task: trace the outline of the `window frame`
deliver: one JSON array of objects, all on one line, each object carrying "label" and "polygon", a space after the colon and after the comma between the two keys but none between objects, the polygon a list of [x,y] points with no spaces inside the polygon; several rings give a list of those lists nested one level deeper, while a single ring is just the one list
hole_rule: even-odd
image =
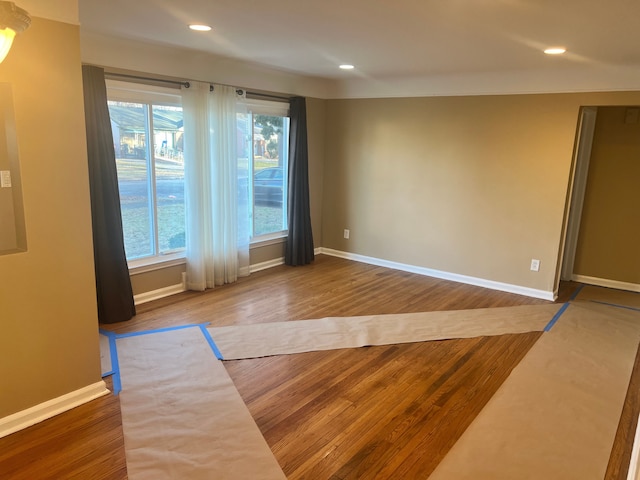
[{"label": "window frame", "polygon": [[107,101],[134,103],[148,105],[146,121],[149,129],[149,139],[146,143],[146,153],[149,171],[147,179],[152,197],[151,205],[153,209],[152,221],[154,254],[126,260],[131,274],[140,273],[185,263],[186,259],[186,249],[179,249],[163,252],[159,252],[159,233],[157,205],[155,159],[153,124],[153,106],[161,106],[182,107],[182,100],[179,89],[106,79],[107,95]]},{"label": "window frame", "polygon": [[[287,222],[287,228],[279,231],[258,235],[254,235],[254,211],[255,207],[254,190],[254,163],[255,159],[254,152],[254,131],[253,127],[254,115],[277,116],[290,119],[289,102],[270,100],[262,100],[250,98],[245,101],[244,105],[247,114],[251,115],[251,137],[248,141],[250,145],[251,154],[250,161],[250,178],[251,190],[250,194],[251,208],[251,228],[250,247],[259,247],[283,242],[288,237],[288,219]],[[284,195],[282,207],[284,216],[287,217],[288,203],[289,161],[288,141],[285,147],[286,155],[286,169],[283,173],[283,181]],[[290,129],[290,122],[287,131],[287,140],[289,139]]]}]

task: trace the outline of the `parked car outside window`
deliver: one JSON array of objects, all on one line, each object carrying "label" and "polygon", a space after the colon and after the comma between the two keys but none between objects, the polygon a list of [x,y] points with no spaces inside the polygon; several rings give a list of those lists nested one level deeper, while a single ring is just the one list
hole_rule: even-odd
[{"label": "parked car outside window", "polygon": [[256,204],[275,206],[281,206],[283,201],[283,182],[284,180],[283,169],[279,167],[263,168],[254,174],[254,200]]}]

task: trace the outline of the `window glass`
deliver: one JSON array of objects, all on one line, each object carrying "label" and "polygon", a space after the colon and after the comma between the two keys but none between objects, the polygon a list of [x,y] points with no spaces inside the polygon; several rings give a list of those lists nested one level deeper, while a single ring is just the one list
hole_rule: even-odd
[{"label": "window glass", "polygon": [[[174,258],[185,254],[185,196],[183,138],[183,118],[179,95],[169,89],[109,81],[108,93],[118,178],[126,255],[137,267],[158,258]],[[252,100],[247,103],[246,113],[237,115],[238,151],[238,187],[240,192],[249,192],[249,204],[245,210],[251,220],[250,235],[254,241],[281,235],[287,231],[287,202],[289,123],[287,104]],[[238,197],[242,199],[247,197],[243,194]]]},{"label": "window glass", "polygon": [[154,251],[153,238],[153,207],[150,177],[149,161],[146,149],[146,138],[148,115],[147,106],[142,104],[109,101],[109,108],[115,149],[125,248],[128,259],[152,255]]},{"label": "window glass", "polygon": [[262,113],[253,115],[253,231],[253,237],[287,231],[287,190],[289,118],[281,115],[267,115]]},{"label": "window glass", "polygon": [[185,197],[184,174],[183,139],[182,122],[183,124],[182,109],[178,107],[160,106],[153,106],[155,161],[155,175],[158,227],[159,252],[164,253],[185,249]]},{"label": "window glass", "polygon": [[177,105],[156,104],[146,98],[140,103],[118,100],[115,93],[108,102],[113,133],[126,255],[128,260],[132,260],[163,255],[183,251],[185,246],[185,224],[183,130],[182,108]]}]

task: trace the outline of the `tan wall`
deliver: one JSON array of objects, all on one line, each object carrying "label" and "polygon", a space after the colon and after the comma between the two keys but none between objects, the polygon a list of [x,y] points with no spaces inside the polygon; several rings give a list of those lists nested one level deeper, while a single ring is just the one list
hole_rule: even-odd
[{"label": "tan wall", "polygon": [[[581,105],[633,104],[640,101],[640,93],[610,93],[606,94],[579,94],[332,100],[327,103],[322,246],[396,262],[546,291],[553,291],[579,109]],[[531,258],[541,259],[540,272],[530,272]],[[350,229],[351,239],[343,239],[344,228]]]},{"label": "tan wall", "polygon": [[21,174],[28,251],[0,257],[0,418],[94,383],[100,381],[99,346],[92,244],[78,26],[34,18],[31,27],[17,38],[5,62],[0,65],[0,81],[12,84]]},{"label": "tan wall", "polygon": [[138,295],[144,293],[183,283],[182,282],[182,275],[186,270],[185,264],[181,264],[152,271],[135,274],[130,276],[134,295]]},{"label": "tan wall", "polygon": [[640,223],[638,219],[640,208],[640,188],[638,182],[640,178],[640,122],[632,123],[625,123],[626,107],[598,108],[598,110],[583,210],[574,266],[575,274],[629,283],[640,284]]},{"label": "tan wall", "polygon": [[26,250],[26,233],[24,229],[24,219],[19,162],[15,132],[15,116],[13,106],[13,94],[11,84],[5,83],[0,83],[0,132],[0,170],[3,175],[9,175],[9,179],[4,178],[0,187],[0,255]]},{"label": "tan wall", "polygon": [[256,247],[255,247],[250,250],[250,262],[251,266],[262,263],[268,262],[274,260],[283,258],[285,254],[285,241],[275,243]]}]

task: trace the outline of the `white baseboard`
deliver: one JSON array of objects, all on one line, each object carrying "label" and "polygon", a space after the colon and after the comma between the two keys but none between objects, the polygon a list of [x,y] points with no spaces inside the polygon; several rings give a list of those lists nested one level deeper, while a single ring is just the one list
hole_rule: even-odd
[{"label": "white baseboard", "polygon": [[11,434],[45,420],[107,394],[111,393],[106,387],[103,380],[77,390],[8,416],[0,419],[0,438]]},{"label": "white baseboard", "polygon": [[[256,272],[277,266],[285,264],[285,258],[283,257],[278,258],[256,264],[250,265],[250,272],[252,273]],[[322,247],[314,248],[314,254],[317,255],[321,253]]]},{"label": "white baseboard", "polygon": [[610,288],[630,291],[635,292],[640,292],[640,284],[637,284],[606,279],[581,275],[574,275],[570,278],[574,281],[587,284]]},{"label": "white baseboard", "polygon": [[186,291],[184,283],[180,283],[182,284],[177,284],[155,290],[134,295],[134,301],[135,305],[141,304],[176,294]]},{"label": "white baseboard", "polygon": [[284,264],[284,257],[278,258],[259,263],[250,266],[250,273],[253,273],[270,268]]},{"label": "white baseboard", "polygon": [[408,272],[451,281],[512,293],[553,301],[558,297],[554,292],[541,290],[474,277],[452,273],[400,263],[385,260],[326,248],[320,248],[320,253],[328,255],[374,265]]},{"label": "white baseboard", "polygon": [[[317,246],[314,250],[315,255],[322,254],[408,272],[482,287],[512,293],[553,301],[557,298],[557,292],[539,290],[526,287],[457,274],[380,259]],[[186,291],[183,273],[183,283],[170,286],[136,295],[134,297],[135,304],[137,305]],[[263,270],[284,264],[284,256],[267,261],[250,265],[250,274]]]},{"label": "white baseboard", "polygon": [[[181,293],[187,290],[186,285],[186,273],[183,271],[183,281],[181,284],[177,284],[146,292],[134,295],[134,299],[135,305],[137,305],[156,300],[175,294]],[[280,265],[284,264],[284,257],[273,259],[268,261],[255,264],[249,266],[249,273],[253,273]]]}]

